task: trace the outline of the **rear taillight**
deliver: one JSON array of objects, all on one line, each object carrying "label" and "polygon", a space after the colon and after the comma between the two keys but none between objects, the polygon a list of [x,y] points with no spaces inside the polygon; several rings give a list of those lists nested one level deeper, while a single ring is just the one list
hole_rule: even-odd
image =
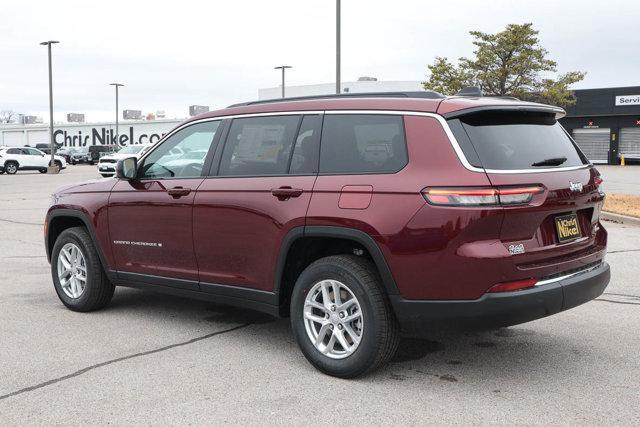
[{"label": "rear taillight", "polygon": [[540,186],[528,186],[524,187],[498,187],[476,188],[428,188],[422,191],[424,197],[430,204],[446,206],[492,206],[513,205],[529,203],[533,199],[534,195],[542,193],[545,190]]},{"label": "rear taillight", "polygon": [[510,292],[522,290],[534,287],[537,282],[536,279],[531,278],[527,279],[509,282],[505,282],[497,284],[491,287],[487,292],[491,293],[506,292]]}]

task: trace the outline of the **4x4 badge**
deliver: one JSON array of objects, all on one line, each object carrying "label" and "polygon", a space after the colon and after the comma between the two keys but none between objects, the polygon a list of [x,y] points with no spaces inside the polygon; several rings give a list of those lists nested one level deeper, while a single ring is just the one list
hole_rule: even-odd
[{"label": "4x4 badge", "polygon": [[512,244],[508,246],[508,250],[510,254],[510,255],[514,255],[521,254],[525,252],[525,249],[523,244]]},{"label": "4x4 badge", "polygon": [[577,182],[575,183],[570,181],[569,183],[569,187],[571,191],[576,192],[582,192],[583,188],[583,184],[581,182]]}]

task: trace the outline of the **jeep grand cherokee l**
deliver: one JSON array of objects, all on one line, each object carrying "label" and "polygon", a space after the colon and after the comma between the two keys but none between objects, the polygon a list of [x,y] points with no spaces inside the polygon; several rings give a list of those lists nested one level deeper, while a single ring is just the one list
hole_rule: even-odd
[{"label": "jeep grand cherokee l", "polygon": [[[609,267],[605,261],[607,234],[599,220],[604,197],[600,176],[557,121],[564,111],[555,107],[504,99],[448,97],[424,93],[377,96],[363,95],[248,103],[199,116],[178,126],[140,159],[130,158],[117,162],[117,179],[93,181],[61,189],[55,194],[46,218],[46,247],[56,291],[65,306],[80,312],[106,307],[117,285],[144,288],[224,303],[290,318],[293,333],[305,357],[319,370],[340,377],[356,377],[379,366],[394,356],[401,334],[420,335],[437,328],[489,328],[518,324],[560,312],[598,297],[609,283]],[[187,161],[175,161],[174,149],[204,153]]]}]

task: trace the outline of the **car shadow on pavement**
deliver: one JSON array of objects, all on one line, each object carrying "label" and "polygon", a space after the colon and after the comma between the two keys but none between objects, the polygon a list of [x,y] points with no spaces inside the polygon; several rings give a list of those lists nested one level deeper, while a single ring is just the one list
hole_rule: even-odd
[{"label": "car shadow on pavement", "polygon": [[113,312],[134,311],[140,316],[151,316],[158,315],[171,318],[177,322],[189,322],[194,321],[198,323],[206,322],[219,324],[223,326],[231,324],[260,324],[275,321],[273,317],[256,311],[236,308],[215,303],[129,288],[118,287],[112,301],[106,310]]},{"label": "car shadow on pavement", "polygon": [[[515,378],[532,379],[546,375],[557,375],[558,371],[575,369],[580,363],[580,352],[578,347],[571,349],[571,344],[560,336],[549,334],[525,324],[513,327],[479,332],[434,333],[427,339],[402,339],[396,355],[388,365],[364,377],[362,381],[378,382],[392,380],[402,381],[414,379],[442,381],[446,383],[456,383],[467,380],[480,381],[488,380],[509,382]],[[274,353],[268,357],[280,358],[292,365],[292,369],[303,369],[310,373],[318,373],[304,358],[298,350],[292,336],[288,319],[277,319],[255,311],[134,289],[118,288],[111,305],[105,310],[113,314],[135,311],[137,316],[150,317],[161,317],[164,322],[168,320],[182,326],[196,326],[201,328],[203,323],[223,327],[241,324],[250,324],[251,328],[236,331],[233,337],[241,347],[255,345],[255,328],[261,329],[261,336],[267,336]]]}]

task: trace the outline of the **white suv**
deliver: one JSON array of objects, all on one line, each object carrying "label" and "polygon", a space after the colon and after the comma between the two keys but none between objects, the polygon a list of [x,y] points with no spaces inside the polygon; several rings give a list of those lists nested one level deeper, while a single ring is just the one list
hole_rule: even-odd
[{"label": "white suv", "polygon": [[[51,159],[51,156],[35,148],[27,147],[13,147],[0,149],[0,173],[14,174],[19,170],[37,170],[42,173],[46,173]],[[63,156],[54,155],[54,161],[60,170],[66,168],[66,161]]]},{"label": "white suv", "polygon": [[138,158],[144,154],[152,145],[149,144],[145,145],[130,145],[125,147],[114,153],[104,155],[100,157],[97,165],[98,171],[103,177],[110,177],[114,175],[117,161],[121,159],[132,157],[136,157]]}]

